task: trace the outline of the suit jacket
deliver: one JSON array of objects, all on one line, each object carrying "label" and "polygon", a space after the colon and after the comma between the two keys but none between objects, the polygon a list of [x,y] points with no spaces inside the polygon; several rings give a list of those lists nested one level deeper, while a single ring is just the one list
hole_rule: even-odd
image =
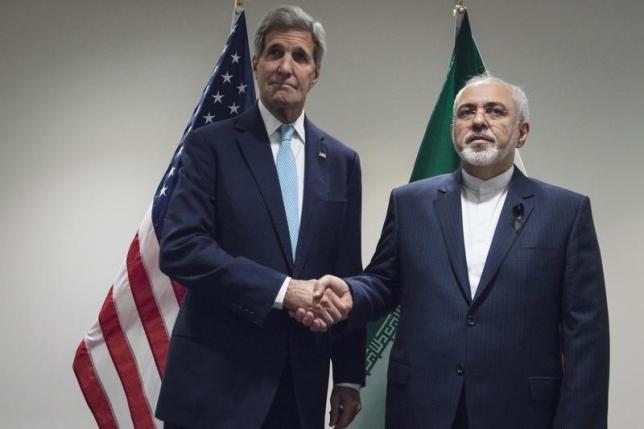
[{"label": "suit jacket", "polygon": [[606,428],[609,361],[609,337],[607,308],[601,260],[588,198],[526,177],[517,169],[513,175],[476,294],[471,298],[462,228],[460,171],[406,185],[392,192],[384,227],[376,252],[365,274],[348,279],[354,295],[354,308],[349,317],[350,324],[357,325],[378,317],[400,305],[400,320],[388,367],[386,426],[392,429],[451,428],[461,393],[465,391],[467,412],[471,428],[544,428]]},{"label": "suit jacket", "polygon": [[322,131],[306,119],[304,197],[299,238],[294,262],[275,164],[261,114],[256,106],[238,117],[195,130],[187,136],[182,157],[183,167],[167,211],[160,256],[161,270],[185,286],[187,290],[173,332],[157,410],[157,417],[191,428],[251,429],[260,427],[272,402],[284,367],[290,365],[299,414],[304,428],[323,428],[330,357],[333,361],[335,382],[364,383],[365,331],[359,331],[347,338],[328,334],[314,334],[289,317],[286,311],[272,309],[276,295],[287,275],[297,278],[316,278],[328,272],[350,275],[360,272],[361,171],[358,154]]}]

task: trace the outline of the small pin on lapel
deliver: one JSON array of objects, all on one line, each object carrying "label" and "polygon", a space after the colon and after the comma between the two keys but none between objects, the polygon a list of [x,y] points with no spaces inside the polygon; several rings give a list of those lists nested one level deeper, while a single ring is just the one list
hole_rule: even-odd
[{"label": "small pin on lapel", "polygon": [[519,203],[519,204],[512,207],[513,221],[513,226],[515,231],[518,231],[521,227],[523,221],[524,215],[524,207],[522,203]]},{"label": "small pin on lapel", "polygon": [[319,151],[318,156],[325,159],[327,158],[327,154],[324,152],[320,152]]}]

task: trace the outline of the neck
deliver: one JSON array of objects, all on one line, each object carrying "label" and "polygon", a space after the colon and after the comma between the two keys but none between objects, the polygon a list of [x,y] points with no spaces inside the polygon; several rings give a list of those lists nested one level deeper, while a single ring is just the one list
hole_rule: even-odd
[{"label": "neck", "polygon": [[289,124],[295,122],[301,114],[303,110],[304,105],[294,106],[283,106],[274,107],[276,106],[271,106],[262,100],[264,105],[270,112],[276,118],[283,124]]}]

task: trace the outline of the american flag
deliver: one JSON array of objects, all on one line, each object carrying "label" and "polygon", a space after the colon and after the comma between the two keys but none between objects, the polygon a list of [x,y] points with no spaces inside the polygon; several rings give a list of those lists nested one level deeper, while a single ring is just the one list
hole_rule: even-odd
[{"label": "american flag", "polygon": [[98,320],[83,339],[77,349],[73,364],[73,368],[84,397],[100,428],[133,428],[137,429],[162,428],[162,423],[153,417],[158,397],[171,333],[184,292],[182,287],[160,272],[158,265],[159,245],[167,204],[176,184],[177,174],[182,165],[181,157],[185,136],[191,130],[210,123],[236,116],[254,104],[255,94],[249,51],[245,16],[241,11],[233,26],[229,38],[188,124],[166,172],[158,187],[151,204],[130,246],[124,263],[107,295],[98,316]]}]

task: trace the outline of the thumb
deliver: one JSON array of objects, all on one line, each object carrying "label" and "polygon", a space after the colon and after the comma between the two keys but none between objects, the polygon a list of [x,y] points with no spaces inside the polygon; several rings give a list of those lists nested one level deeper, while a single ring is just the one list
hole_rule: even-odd
[{"label": "thumb", "polygon": [[329,275],[325,276],[327,283],[327,287],[332,289],[332,290],[337,296],[341,296],[348,291],[348,287],[346,283],[341,278]]},{"label": "thumb", "polygon": [[321,278],[316,281],[313,290],[313,296],[314,300],[319,300],[323,295],[328,286],[329,288],[328,282],[328,275]]}]

